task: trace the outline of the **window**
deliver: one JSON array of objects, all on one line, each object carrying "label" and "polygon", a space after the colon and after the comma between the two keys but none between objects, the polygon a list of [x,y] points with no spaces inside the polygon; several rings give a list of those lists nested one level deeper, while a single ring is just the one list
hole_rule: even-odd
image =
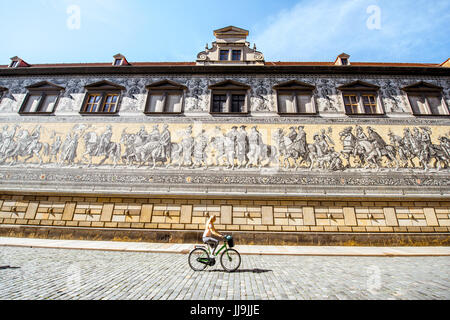
[{"label": "window", "polygon": [[228,61],[229,59],[229,50],[220,50],[220,61]]},{"label": "window", "polygon": [[119,107],[121,95],[121,91],[126,89],[125,88],[112,83],[107,81],[102,81],[100,82],[86,86],[87,92],[83,105],[80,112],[82,114],[115,114],[119,111]]},{"label": "window", "polygon": [[345,113],[348,115],[380,115],[384,114],[384,113],[378,100],[377,92],[380,88],[371,84],[360,81],[357,81],[337,88],[342,91],[343,100],[345,108]]},{"label": "window", "polygon": [[348,65],[348,59],[346,58],[341,58],[341,64],[345,66]]},{"label": "window", "polygon": [[114,66],[121,66],[123,62],[123,59],[121,58],[117,58],[119,59],[115,59]]},{"label": "window", "polygon": [[283,115],[308,114],[316,114],[316,111],[313,94],[314,86],[298,81],[293,81],[286,82],[273,87],[277,92],[278,113]]},{"label": "window", "polygon": [[105,98],[105,100],[103,108],[103,112],[115,112],[118,102],[119,95],[117,94],[107,94]]},{"label": "window", "polygon": [[245,103],[245,94],[232,94],[231,97],[231,112],[234,113],[240,113],[244,111]]},{"label": "window", "polygon": [[151,92],[149,98],[149,103],[146,110],[147,113],[182,113],[182,108],[183,92]]},{"label": "window", "polygon": [[358,96],[356,95],[350,95],[346,94],[348,95],[344,95],[344,100],[345,110],[347,114],[357,114],[359,113],[359,109]]},{"label": "window", "polygon": [[218,91],[212,95],[212,108],[211,113],[246,113],[246,91],[234,91],[224,92]]},{"label": "window", "polygon": [[27,87],[28,91],[29,91],[25,98],[19,111],[20,114],[49,114],[53,113],[56,107],[59,100],[60,92],[65,89],[55,85],[44,81],[31,86]]},{"label": "window", "polygon": [[119,99],[120,95],[119,93],[93,93],[88,95],[87,101],[85,107],[84,112],[89,113],[116,113]]},{"label": "window", "polygon": [[213,97],[213,107],[212,111],[216,113],[222,113],[226,111],[227,97],[227,95],[225,94],[214,94]]},{"label": "window", "polygon": [[148,86],[149,94],[147,100],[145,111],[146,114],[179,114],[183,112],[184,95],[184,91],[187,90],[187,87],[174,82],[168,80],[164,80],[153,84]]},{"label": "window", "polygon": [[312,100],[312,94],[305,92],[306,93],[298,92],[280,92],[278,95],[278,112],[281,114],[311,114],[315,113],[315,109]]},{"label": "window", "polygon": [[19,61],[12,61],[10,65],[11,68],[15,68],[19,65]]},{"label": "window", "polygon": [[412,93],[408,95],[410,104],[414,115],[445,115],[444,106],[442,102],[442,96],[436,93]]},{"label": "window", "polygon": [[84,112],[89,113],[116,113],[118,110],[117,105],[118,107],[118,102],[120,95],[119,93],[94,93],[88,95],[87,102],[85,107]]},{"label": "window", "polygon": [[374,115],[380,113],[378,112],[377,99],[375,94],[354,93],[356,94],[344,94],[344,100],[345,110],[346,114],[352,115],[363,114]]},{"label": "window", "polygon": [[86,112],[99,112],[97,111],[101,108],[99,107],[101,100],[101,94],[91,94],[88,96],[86,108]]},{"label": "window", "polygon": [[214,114],[244,114],[248,113],[248,102],[247,93],[250,87],[244,84],[229,80],[208,87],[212,90],[211,103],[211,107],[210,111]]},{"label": "window", "polygon": [[232,50],[232,60],[235,61],[240,61],[241,59],[241,50]]},{"label": "window", "polygon": [[407,93],[411,109],[414,115],[448,115],[449,111],[443,98],[442,100],[442,88],[438,86],[428,83],[421,81],[421,82],[408,86],[402,89]]}]

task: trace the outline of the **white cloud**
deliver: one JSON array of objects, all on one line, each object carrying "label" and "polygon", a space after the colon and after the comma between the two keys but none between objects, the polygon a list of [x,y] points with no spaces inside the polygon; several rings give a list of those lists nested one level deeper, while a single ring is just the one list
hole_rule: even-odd
[{"label": "white cloud", "polygon": [[[354,61],[407,61],[426,62],[430,60],[435,62],[444,61],[450,50],[450,44],[448,34],[448,21],[450,21],[450,2],[443,0],[426,1],[422,0],[415,1],[403,0],[390,1],[384,0],[343,0],[339,1],[325,0],[303,0],[291,9],[283,11],[269,18],[268,24],[256,32],[255,41],[260,49],[264,52],[267,61],[333,61],[339,53],[345,52],[351,55]],[[381,15],[380,30],[367,28],[367,22],[373,13],[366,10],[371,6],[379,6]]]}]

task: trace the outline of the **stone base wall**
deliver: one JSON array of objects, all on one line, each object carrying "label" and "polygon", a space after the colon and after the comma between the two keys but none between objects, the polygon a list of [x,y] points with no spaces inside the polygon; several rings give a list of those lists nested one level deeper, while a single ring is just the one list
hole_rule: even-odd
[{"label": "stone base wall", "polygon": [[128,198],[19,195],[0,195],[0,225],[9,225],[109,229],[169,230],[174,231],[202,231],[209,215],[217,215],[216,227],[220,231],[251,233],[257,232],[274,233],[419,233],[450,233],[450,198],[439,201],[372,201],[354,200],[350,201],[312,200],[267,200],[245,199],[215,199],[163,198],[142,199]]}]

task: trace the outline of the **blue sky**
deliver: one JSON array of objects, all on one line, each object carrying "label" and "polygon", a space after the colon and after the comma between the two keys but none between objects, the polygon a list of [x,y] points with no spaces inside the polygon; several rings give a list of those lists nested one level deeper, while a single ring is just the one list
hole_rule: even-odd
[{"label": "blue sky", "polygon": [[[241,27],[250,30],[249,41],[265,54],[266,61],[334,61],[337,55],[343,52],[350,54],[353,61],[376,62],[420,62],[441,63],[450,57],[450,0],[338,0],[281,0],[273,1],[251,0],[210,0],[202,1],[168,0],[163,1],[149,0],[0,0],[0,23],[4,31],[0,52],[0,64],[9,64],[9,58],[17,55],[30,63],[109,62],[116,53],[123,53],[129,61],[194,61],[198,52],[214,40],[212,30],[230,25]],[[70,29],[67,21],[74,22],[74,12],[67,9],[74,6],[80,10],[79,29],[76,23]]]}]

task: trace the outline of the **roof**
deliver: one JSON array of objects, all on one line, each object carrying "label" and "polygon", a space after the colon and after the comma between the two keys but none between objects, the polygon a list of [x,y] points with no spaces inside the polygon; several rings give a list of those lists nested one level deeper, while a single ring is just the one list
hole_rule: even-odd
[{"label": "roof", "polygon": [[[391,63],[369,62],[352,62],[352,66],[363,66],[374,67],[378,66],[383,67],[442,67],[442,65],[437,63]],[[68,63],[46,64],[33,64],[28,68],[53,68],[76,67],[110,67],[112,63],[108,62],[106,63]],[[335,66],[334,62],[265,62],[265,66]],[[196,62],[130,62],[131,66],[196,66]],[[0,68],[8,68],[8,65],[0,65]]]}]

